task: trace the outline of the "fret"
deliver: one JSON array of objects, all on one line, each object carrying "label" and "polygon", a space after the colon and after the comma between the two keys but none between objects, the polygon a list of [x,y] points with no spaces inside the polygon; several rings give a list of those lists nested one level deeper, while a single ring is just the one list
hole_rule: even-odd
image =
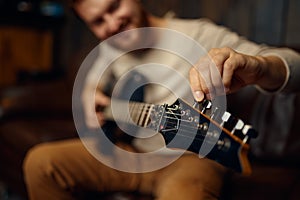
[{"label": "fret", "polygon": [[145,119],[143,125],[143,127],[147,127],[150,123],[151,122],[150,115],[151,114],[154,107],[154,105],[152,104],[150,104],[146,107],[148,108],[147,112],[148,111]]},{"label": "fret", "polygon": [[[153,104],[149,104],[136,102],[130,102],[129,105],[129,114],[130,114],[129,118],[131,118],[126,122],[131,122],[130,121],[135,124],[142,127],[147,127],[151,120],[150,119],[151,110],[152,110],[154,106]],[[124,107],[123,108],[124,110]]]},{"label": "fret", "polygon": [[133,102],[129,104],[130,109],[130,114],[133,119],[132,120],[135,124],[142,127],[146,127],[148,124],[150,120],[150,110],[153,105],[151,104],[140,103],[136,102]]},{"label": "fret", "polygon": [[129,108],[129,112],[131,119],[133,123],[138,125],[140,112],[139,113],[139,109],[136,108],[139,107],[138,103],[135,102],[133,103],[128,104],[130,105]]},{"label": "fret", "polygon": [[139,126],[143,126],[143,122],[145,118],[145,113],[146,115],[145,111],[145,107],[147,109],[146,107],[148,106],[145,104],[141,104],[139,105],[140,107],[138,111],[139,112],[140,112],[139,116],[139,120],[137,125]]}]

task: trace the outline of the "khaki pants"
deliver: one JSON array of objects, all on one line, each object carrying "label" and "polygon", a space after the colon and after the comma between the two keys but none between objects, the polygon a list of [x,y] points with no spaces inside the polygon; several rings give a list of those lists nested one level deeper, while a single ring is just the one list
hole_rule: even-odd
[{"label": "khaki pants", "polygon": [[24,162],[24,171],[25,181],[28,191],[30,200],[39,200],[43,199],[52,200],[77,199],[81,193],[88,191],[110,192],[111,191],[137,191],[144,193],[152,194],[158,200],[186,200],[217,199],[219,197],[227,170],[218,164],[208,159],[200,159],[197,155],[189,154],[182,156],[177,160],[168,166],[154,172],[142,173],[128,173],[115,170],[103,164],[94,158],[85,148],[79,139],[47,143],[38,145],[30,150],[27,155]]}]

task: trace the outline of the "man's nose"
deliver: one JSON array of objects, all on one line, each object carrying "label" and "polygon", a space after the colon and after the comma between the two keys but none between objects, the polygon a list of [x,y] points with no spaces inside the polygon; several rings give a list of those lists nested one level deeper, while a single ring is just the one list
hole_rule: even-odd
[{"label": "man's nose", "polygon": [[104,16],[104,20],[106,21],[107,25],[107,31],[110,33],[108,34],[113,34],[118,32],[121,26],[122,21],[116,16],[112,14],[108,14]]}]

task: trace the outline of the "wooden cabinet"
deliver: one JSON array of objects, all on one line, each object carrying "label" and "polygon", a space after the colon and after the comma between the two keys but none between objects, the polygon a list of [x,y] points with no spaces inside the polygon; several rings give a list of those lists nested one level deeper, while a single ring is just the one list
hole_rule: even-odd
[{"label": "wooden cabinet", "polygon": [[8,26],[1,26],[0,29],[0,87],[16,84],[19,72],[28,72],[32,73],[39,72],[45,72],[50,71],[53,64],[53,51],[54,39],[53,32],[49,30],[45,29],[37,29],[30,27]]}]

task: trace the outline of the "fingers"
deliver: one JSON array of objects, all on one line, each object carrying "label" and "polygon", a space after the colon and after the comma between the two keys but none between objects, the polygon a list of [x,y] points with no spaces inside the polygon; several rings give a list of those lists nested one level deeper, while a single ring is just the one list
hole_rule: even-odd
[{"label": "fingers", "polygon": [[211,99],[215,98],[215,96],[219,96],[225,94],[223,82],[222,77],[223,72],[224,74],[224,64],[229,57],[230,59],[230,51],[221,49],[212,49],[207,55],[201,58],[198,62],[190,71],[190,82],[194,97],[198,101],[202,101],[204,97]]},{"label": "fingers", "polygon": [[222,76],[226,71],[226,68],[224,68],[224,65],[226,61],[230,58],[230,51],[222,51],[218,49],[217,50],[213,50],[209,52],[210,58],[210,71],[213,88],[214,94],[213,98],[216,96],[220,96],[225,94],[224,90],[224,80]]},{"label": "fingers", "polygon": [[192,89],[195,100],[200,101],[202,101],[205,97],[210,98],[215,95],[213,94],[215,93],[214,88],[211,72],[211,67],[210,69],[211,62],[209,56],[206,56],[201,58],[197,64],[190,70],[190,74],[191,84]]},{"label": "fingers", "polygon": [[198,74],[198,72],[196,68],[191,68],[190,72],[189,73],[190,83],[193,94],[194,97],[196,101],[201,102],[204,98],[205,97],[203,91],[202,86],[201,88],[200,78]]},{"label": "fingers", "polygon": [[224,68],[222,76],[223,83],[226,91],[229,91],[231,87],[233,76],[237,65],[237,61],[235,59],[231,58],[232,59],[227,59],[224,63],[223,68]]},{"label": "fingers", "polygon": [[110,98],[103,94],[101,91],[97,90],[95,96],[95,104],[96,108],[98,107],[102,108],[108,106],[110,103]]},{"label": "fingers", "polygon": [[[241,65],[240,62],[240,58],[239,54],[230,48],[225,47],[225,48],[218,49],[214,49],[210,51],[212,62],[215,66],[219,70],[222,81],[222,86],[225,90],[227,93],[230,89],[234,73],[236,71],[237,67]],[[221,88],[221,87],[217,87],[220,88]]]},{"label": "fingers", "polygon": [[98,112],[96,113],[98,122],[101,127],[105,122],[105,118],[102,112]]},{"label": "fingers", "polygon": [[203,100],[200,98],[205,97],[212,99],[216,96],[224,95],[230,92],[234,92],[247,85],[256,83],[260,78],[262,73],[263,63],[259,57],[252,56],[239,53],[229,48],[222,48],[218,49],[214,49],[210,50],[208,54],[204,57],[199,60],[199,61],[190,72],[191,87],[196,100]]},{"label": "fingers", "polygon": [[104,124],[105,122],[105,117],[103,113],[104,108],[110,104],[110,98],[103,94],[101,91],[97,90],[95,96],[95,108],[94,112],[96,112],[97,118],[100,125],[100,126]]},{"label": "fingers", "polygon": [[110,98],[106,96],[100,91],[95,89],[95,87],[86,87],[83,93],[82,99],[83,101],[84,112],[85,116],[85,120],[87,127],[94,129],[95,128],[99,128],[99,124],[101,126],[106,121],[102,112],[104,107],[110,104]]}]

